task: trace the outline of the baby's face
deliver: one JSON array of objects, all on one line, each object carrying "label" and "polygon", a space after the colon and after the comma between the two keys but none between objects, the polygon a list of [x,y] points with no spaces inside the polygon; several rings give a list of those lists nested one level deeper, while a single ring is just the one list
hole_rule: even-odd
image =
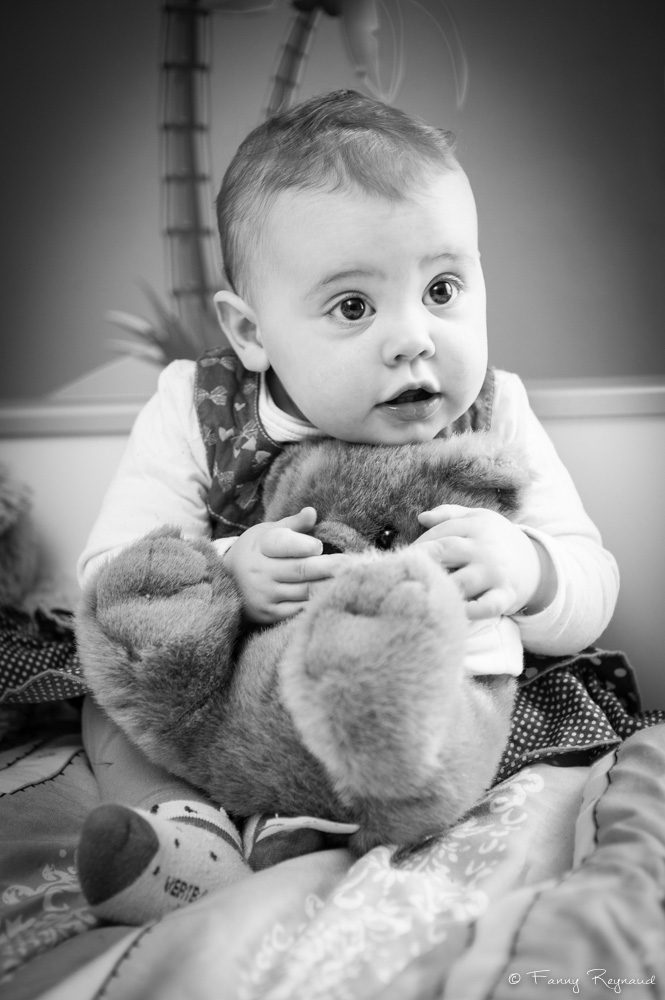
[{"label": "baby's face", "polygon": [[293,415],[305,417],[326,435],[352,442],[395,444],[429,440],[464,412],[479,394],[487,364],[485,290],[479,255],[475,204],[467,178],[461,171],[445,170],[415,188],[405,200],[393,202],[357,191],[288,191],[279,195],[266,220],[256,278],[252,282],[251,304],[256,315],[258,335],[270,365],[269,384],[277,405]]}]

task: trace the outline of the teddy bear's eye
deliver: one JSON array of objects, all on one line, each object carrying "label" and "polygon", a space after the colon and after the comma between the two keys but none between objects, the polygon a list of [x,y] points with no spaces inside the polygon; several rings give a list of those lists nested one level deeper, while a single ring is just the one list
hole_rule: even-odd
[{"label": "teddy bear's eye", "polygon": [[386,526],[377,534],[374,540],[374,544],[378,549],[387,550],[392,548],[398,533],[397,529],[391,526]]}]

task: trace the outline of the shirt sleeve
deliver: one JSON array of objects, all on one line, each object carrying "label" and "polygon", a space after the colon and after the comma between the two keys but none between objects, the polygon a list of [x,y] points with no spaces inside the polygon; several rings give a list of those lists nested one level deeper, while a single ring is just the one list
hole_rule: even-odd
[{"label": "shirt sleeve", "polygon": [[521,448],[534,475],[520,518],[520,527],[545,548],[556,571],[556,589],[554,598],[544,610],[532,615],[517,614],[512,617],[519,628],[524,647],[532,652],[548,655],[573,654],[594,643],[610,622],[617,601],[619,586],[619,572],[614,556],[603,546],[600,532],[586,512],[570,475],[559,457],[551,440],[531,408],[524,385],[516,375],[497,371],[492,434],[504,443],[512,441]]},{"label": "shirt sleeve", "polygon": [[[130,435],[126,449],[103,501],[101,509],[77,565],[78,580],[82,586],[104,561],[108,560],[126,546],[157,527],[168,524],[180,527],[187,538],[210,538],[211,533],[206,501],[211,481],[194,403],[195,362],[182,360],[168,365],[160,375],[156,393],[139,413]],[[223,539],[218,547],[221,554],[229,545],[229,539]]]}]

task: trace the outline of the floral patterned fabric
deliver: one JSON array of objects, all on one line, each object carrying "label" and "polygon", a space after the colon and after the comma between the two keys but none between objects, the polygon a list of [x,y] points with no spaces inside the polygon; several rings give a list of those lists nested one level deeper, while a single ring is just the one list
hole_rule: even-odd
[{"label": "floral patterned fabric", "polygon": [[204,443],[206,448],[212,481],[208,499],[208,508],[215,538],[234,534],[261,521],[260,484],[273,461],[283,448],[270,439],[262,428],[258,413],[258,374],[245,371],[232,349],[216,349],[208,352],[198,360],[195,393],[195,402]]},{"label": "floral patterned fabric", "polygon": [[57,724],[49,734],[0,752],[0,968],[5,977],[29,960],[96,925],[79,888],[75,864],[75,851],[82,822],[98,792],[82,748],[76,724]]},{"label": "floral patterned fabric", "polygon": [[[44,826],[16,828],[22,839],[12,841],[13,865],[4,860],[0,934],[6,966],[0,989],[4,1000],[180,1000],[471,1000],[511,1000],[539,995],[532,971],[547,970],[553,979],[572,981],[552,994],[596,999],[608,995],[607,979],[642,980],[642,985],[623,983],[620,993],[630,999],[662,995],[665,982],[665,912],[661,906],[665,890],[665,726],[653,726],[635,734],[589,767],[558,768],[540,762],[525,768],[490,791],[467,818],[419,850],[400,856],[384,846],[357,860],[342,848],[291,859],[211,894],[153,924],[134,929],[93,927],[78,897],[69,849],[74,802],[91,793],[80,771],[78,793],[71,783],[82,761],[71,744],[51,745],[52,757],[30,765],[41,793],[59,779],[62,798],[45,801],[53,812],[45,839]],[[0,798],[0,820],[5,823],[20,794]],[[19,783],[29,793],[25,771]]]}]

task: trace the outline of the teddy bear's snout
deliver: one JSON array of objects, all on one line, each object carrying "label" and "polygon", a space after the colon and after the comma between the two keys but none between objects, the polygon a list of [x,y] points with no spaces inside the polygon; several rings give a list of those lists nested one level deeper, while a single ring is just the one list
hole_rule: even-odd
[{"label": "teddy bear's snout", "polygon": [[323,554],[359,553],[366,550],[372,544],[358,531],[349,525],[328,517],[316,525],[313,534],[323,542]]}]

